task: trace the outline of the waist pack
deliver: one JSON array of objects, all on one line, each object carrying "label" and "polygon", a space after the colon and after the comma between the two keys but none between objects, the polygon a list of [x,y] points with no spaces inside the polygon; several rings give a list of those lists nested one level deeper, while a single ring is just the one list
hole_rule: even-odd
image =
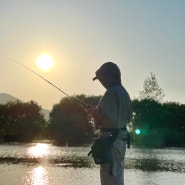
[{"label": "waist pack", "polygon": [[112,156],[111,149],[113,142],[112,137],[111,139],[111,135],[110,137],[104,137],[96,138],[93,140],[93,144],[89,153],[88,154],[89,157],[91,154],[94,160],[95,164],[103,164],[112,162]]}]

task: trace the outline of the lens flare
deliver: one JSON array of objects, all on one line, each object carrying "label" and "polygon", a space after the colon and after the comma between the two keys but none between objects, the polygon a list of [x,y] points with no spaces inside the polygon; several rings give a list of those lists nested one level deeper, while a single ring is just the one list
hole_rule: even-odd
[{"label": "lens flare", "polygon": [[141,132],[141,130],[140,129],[136,129],[135,132],[138,136]]}]

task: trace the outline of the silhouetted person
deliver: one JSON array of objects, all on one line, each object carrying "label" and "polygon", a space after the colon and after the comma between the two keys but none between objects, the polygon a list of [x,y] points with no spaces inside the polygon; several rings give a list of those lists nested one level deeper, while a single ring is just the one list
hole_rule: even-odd
[{"label": "silhouetted person", "polygon": [[129,95],[121,83],[121,75],[120,70],[117,65],[111,62],[107,62],[102,65],[96,72],[96,76],[92,79],[94,80],[98,79],[102,85],[106,88],[106,92],[101,99],[97,107],[91,107],[87,108],[87,112],[95,119],[95,123],[96,129],[99,129],[101,133],[101,137],[109,137],[113,135],[114,137],[113,143],[110,150],[112,161],[104,164],[100,164],[100,169],[101,185],[124,185],[124,159],[126,148],[127,133],[126,126],[132,118],[132,108],[131,101]]}]

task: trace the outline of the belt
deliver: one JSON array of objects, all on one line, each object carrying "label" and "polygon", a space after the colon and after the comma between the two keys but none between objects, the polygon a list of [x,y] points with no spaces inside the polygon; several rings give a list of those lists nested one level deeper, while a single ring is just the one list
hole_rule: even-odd
[{"label": "belt", "polygon": [[127,133],[127,140],[126,138],[127,142],[127,148],[130,148],[130,134],[126,128],[127,127],[122,127],[124,128],[101,128],[100,131],[102,132],[106,132],[104,133],[109,132],[110,132],[113,137],[113,140],[115,140],[117,136],[119,131],[126,131]]},{"label": "belt", "polygon": [[126,127],[122,127],[124,128],[101,128],[100,131],[103,132],[114,132],[123,131],[127,131]]}]

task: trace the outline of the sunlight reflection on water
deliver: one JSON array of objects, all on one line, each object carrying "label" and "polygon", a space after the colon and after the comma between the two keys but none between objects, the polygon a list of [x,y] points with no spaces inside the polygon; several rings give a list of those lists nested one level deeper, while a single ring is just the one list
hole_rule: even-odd
[{"label": "sunlight reflection on water", "polygon": [[[0,144],[0,185],[88,185],[100,185],[99,170],[99,166],[94,164],[93,159],[88,157],[87,154],[89,151],[90,147],[60,147],[45,143],[35,143],[23,144],[14,143],[10,144]],[[132,148],[127,150],[125,160],[125,184],[132,185],[185,185],[185,178],[184,174],[185,170],[185,152],[184,148],[149,149],[141,148]]]},{"label": "sunlight reflection on water", "polygon": [[48,185],[49,183],[49,174],[47,170],[43,167],[41,166],[39,166],[35,168],[30,171],[29,170],[23,180],[23,183],[26,185]]},{"label": "sunlight reflection on water", "polygon": [[43,143],[37,143],[36,145],[29,148],[28,147],[27,154],[28,156],[33,157],[42,157],[47,155],[48,153],[48,145]]}]

